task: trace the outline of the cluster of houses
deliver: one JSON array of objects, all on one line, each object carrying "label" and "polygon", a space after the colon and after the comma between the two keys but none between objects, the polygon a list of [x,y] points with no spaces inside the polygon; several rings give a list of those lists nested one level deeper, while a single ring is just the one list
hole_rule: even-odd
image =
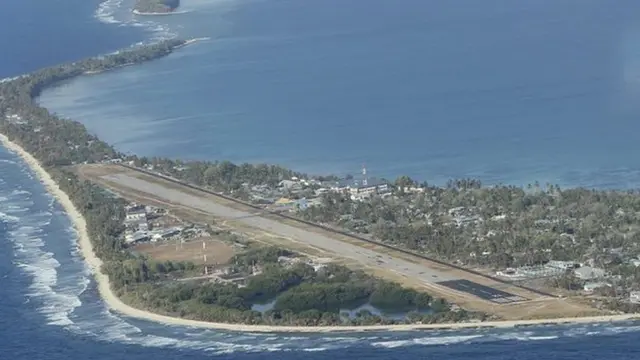
[{"label": "cluster of houses", "polygon": [[305,258],[281,256],[277,258],[279,263],[284,266],[292,266],[299,263],[303,263],[313,267],[315,272],[326,267],[326,264],[319,262],[314,262],[312,259]]},{"label": "cluster of houses", "polygon": [[126,206],[125,221],[125,242],[128,244],[134,244],[139,242],[152,241],[156,241],[172,237],[178,234],[183,230],[181,227],[160,228],[153,228],[149,221],[152,217],[156,217],[162,214],[164,210],[138,204],[133,204],[127,207]]},{"label": "cluster of houses", "polygon": [[[393,188],[390,183],[382,179],[364,177],[360,179],[349,178],[335,181],[321,181],[313,179],[302,179],[295,177],[290,178],[292,179],[282,180],[275,189],[265,185],[261,185],[249,186],[249,184],[244,184],[245,188],[249,193],[252,201],[271,207],[275,210],[286,211],[296,211],[303,210],[311,206],[320,204],[319,197],[327,193],[332,192],[345,194],[355,201],[362,201],[367,199],[374,195],[386,196],[392,193]],[[408,187],[406,191],[412,191]]]},{"label": "cluster of houses", "polygon": [[[504,270],[495,272],[500,277],[512,280],[523,280],[543,278],[558,276],[565,274],[572,274],[575,278],[583,283],[583,292],[586,294],[591,294],[600,289],[609,288],[613,287],[611,280],[620,277],[611,275],[604,269],[571,261],[558,261],[552,260],[543,265],[529,266],[514,268],[508,268]],[[629,302],[640,304],[640,291],[631,291],[629,297]],[[636,266],[640,266],[640,260],[629,262]]]}]

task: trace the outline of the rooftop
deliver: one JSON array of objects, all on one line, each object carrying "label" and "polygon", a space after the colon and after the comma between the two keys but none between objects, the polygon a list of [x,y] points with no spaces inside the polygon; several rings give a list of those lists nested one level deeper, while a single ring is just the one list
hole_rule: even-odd
[{"label": "rooftop", "polygon": [[358,189],[371,187],[384,185],[388,185],[388,182],[382,179],[372,177],[366,179],[366,185],[363,184],[365,180],[361,179],[348,179],[350,180],[344,179],[337,182],[336,181],[336,185],[341,188],[356,188]]}]

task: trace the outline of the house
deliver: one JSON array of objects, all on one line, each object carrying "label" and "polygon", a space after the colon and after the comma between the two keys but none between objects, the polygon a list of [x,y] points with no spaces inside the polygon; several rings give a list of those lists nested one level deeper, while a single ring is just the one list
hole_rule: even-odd
[{"label": "house", "polygon": [[150,240],[151,238],[148,233],[139,231],[131,234],[126,235],[125,240],[126,244],[131,244],[139,242],[146,241]]},{"label": "house", "polygon": [[564,270],[574,269],[576,267],[576,263],[571,261],[564,261],[550,260],[546,265],[550,267],[556,268]]},{"label": "house", "polygon": [[143,231],[145,232],[149,230],[149,224],[145,221],[141,221],[143,222],[138,223],[138,229],[139,231]]},{"label": "house", "polygon": [[182,229],[178,227],[173,227],[175,228],[165,229],[157,232],[153,234],[153,238],[154,240],[158,240],[168,238],[173,236],[179,234]]},{"label": "house", "polygon": [[146,220],[146,212],[144,208],[140,209],[137,209],[129,211],[126,214],[126,221],[130,222],[135,221]]},{"label": "house", "polygon": [[304,210],[308,208],[309,207],[309,203],[306,198],[301,198],[303,199],[296,200],[295,203],[295,207],[300,210]]},{"label": "house", "polygon": [[288,198],[284,197],[275,201],[275,205],[282,206],[288,206],[293,204],[294,202],[294,201]]},{"label": "house", "polygon": [[640,266],[640,259],[632,259],[628,262],[632,265],[636,267]]},{"label": "house", "polygon": [[632,291],[630,294],[629,299],[631,303],[640,304],[640,291]]},{"label": "house", "polygon": [[603,269],[587,266],[583,266],[574,270],[574,274],[578,279],[585,280],[591,280],[601,278],[605,276],[605,272]]},{"label": "house", "polygon": [[588,293],[592,293],[597,289],[603,288],[606,287],[610,287],[611,285],[607,283],[599,282],[594,282],[592,283],[587,283],[583,286],[583,290]]},{"label": "house", "polygon": [[287,198],[281,198],[274,202],[277,207],[291,210],[296,209],[304,210],[305,209],[309,206],[307,199],[304,198],[302,199],[295,200]]},{"label": "house", "polygon": [[292,180],[282,180],[278,185],[278,187],[283,189],[290,190],[298,190],[302,187],[300,183],[296,181]]}]

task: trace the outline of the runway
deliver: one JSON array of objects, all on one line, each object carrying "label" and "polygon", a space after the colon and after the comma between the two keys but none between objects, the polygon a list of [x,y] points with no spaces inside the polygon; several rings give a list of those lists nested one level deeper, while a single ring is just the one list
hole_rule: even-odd
[{"label": "runway", "polygon": [[202,197],[199,197],[183,191],[122,173],[103,175],[102,179],[139,192],[150,194],[169,202],[205,212],[216,218],[233,220],[264,231],[300,242],[337,255],[341,257],[354,260],[366,266],[384,268],[424,283],[434,284],[443,281],[459,280],[457,276],[432,269],[423,265],[396,258],[354,245],[317,233],[285,224],[278,221],[262,217],[254,212],[246,212],[228,207]]},{"label": "runway", "polygon": [[524,301],[529,300],[529,299],[500,290],[467,280],[462,279],[460,280],[453,280],[438,282],[438,284],[462,292],[466,292],[482,299],[496,303],[503,304]]}]

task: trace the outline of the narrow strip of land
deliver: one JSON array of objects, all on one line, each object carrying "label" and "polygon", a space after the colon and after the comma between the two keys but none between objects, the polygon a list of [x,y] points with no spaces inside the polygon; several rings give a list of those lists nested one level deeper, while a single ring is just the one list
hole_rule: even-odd
[{"label": "narrow strip of land", "polygon": [[[112,165],[84,165],[80,171],[84,177],[96,182],[118,193],[134,193],[201,214],[206,214],[217,221],[222,221],[233,227],[249,228],[289,242],[298,246],[304,245],[310,249],[320,250],[337,259],[343,259],[372,270],[377,274],[390,279],[399,280],[408,285],[422,288],[469,309],[484,311],[509,319],[556,317],[563,315],[593,314],[593,309],[561,299],[545,296],[543,292],[535,292],[455,267],[429,261],[419,257],[362,241],[358,239],[313,228],[308,228],[285,219],[274,218],[275,215],[237,203],[226,201],[209,192],[131,168]],[[465,284],[465,286],[451,286],[451,284]]]}]

